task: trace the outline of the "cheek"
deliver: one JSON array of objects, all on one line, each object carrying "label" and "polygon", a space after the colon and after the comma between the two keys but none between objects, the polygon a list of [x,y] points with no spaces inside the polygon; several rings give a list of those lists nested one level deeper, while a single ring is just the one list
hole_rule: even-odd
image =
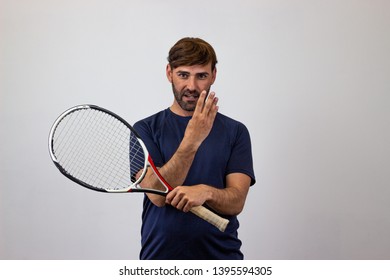
[{"label": "cheek", "polygon": [[202,81],[199,85],[199,87],[200,91],[207,90],[209,90],[212,84],[212,82],[210,81]]},{"label": "cheek", "polygon": [[179,82],[173,81],[172,83],[172,87],[175,93],[180,94],[185,90],[185,86],[183,86],[183,84]]},{"label": "cheek", "polygon": [[[194,85],[196,90],[196,91],[200,92],[204,90],[209,90],[212,84],[212,81],[210,80],[197,80]],[[177,92],[181,92],[187,89],[187,81],[173,78],[172,83]]]},{"label": "cheek", "polygon": [[174,85],[177,90],[182,91],[186,89],[188,85],[187,81],[185,80],[178,79],[174,79],[173,82]]}]

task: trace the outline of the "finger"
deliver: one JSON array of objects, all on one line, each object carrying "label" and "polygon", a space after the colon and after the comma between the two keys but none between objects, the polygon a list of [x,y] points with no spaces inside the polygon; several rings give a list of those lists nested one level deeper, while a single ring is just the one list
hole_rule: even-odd
[{"label": "finger", "polygon": [[172,204],[172,202],[176,195],[176,191],[174,190],[177,188],[173,189],[171,192],[170,191],[167,195],[165,200],[166,204]]},{"label": "finger", "polygon": [[190,211],[192,208],[193,207],[191,203],[187,202],[189,203],[186,203],[182,210],[182,211],[186,213]]},{"label": "finger", "polygon": [[177,207],[175,208],[181,211],[187,212],[189,211],[185,211],[185,208],[187,204],[187,201],[183,199],[181,200],[177,203],[175,207]]},{"label": "finger", "polygon": [[167,194],[166,199],[166,203],[171,205],[176,208],[180,209],[185,205],[180,205],[182,202],[184,194],[180,189],[180,187],[177,187]]},{"label": "finger", "polygon": [[209,96],[205,104],[203,112],[207,113],[207,114],[216,106],[216,102],[218,102],[218,98],[215,97],[215,92],[211,92],[209,95]]},{"label": "finger", "polygon": [[195,107],[195,112],[201,113],[203,109],[207,95],[207,93],[204,89],[204,91],[202,91],[197,102],[196,109]]},{"label": "finger", "polygon": [[217,104],[219,100],[217,97],[214,100],[214,102],[209,114],[210,114],[212,118],[216,118],[215,117],[219,109],[219,106]]}]

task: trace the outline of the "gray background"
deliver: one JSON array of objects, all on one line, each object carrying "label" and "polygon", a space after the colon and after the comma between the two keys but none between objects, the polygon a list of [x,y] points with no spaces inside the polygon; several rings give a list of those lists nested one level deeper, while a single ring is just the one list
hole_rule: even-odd
[{"label": "gray background", "polygon": [[50,127],[59,113],[71,106],[83,103],[93,103],[111,109],[132,123],[169,106],[173,100],[170,86],[165,77],[166,57],[169,49],[180,37],[197,35],[207,40],[215,47],[219,59],[217,80],[213,88],[220,98],[220,111],[245,123],[251,132],[257,184],[251,188],[244,212],[240,215],[241,225],[239,232],[247,259],[390,259],[390,192],[389,188],[390,176],[390,101],[390,2],[377,0],[363,1],[273,1],[251,0],[229,1],[160,1],[0,0],[0,142],[0,259],[137,259],[140,246],[140,220],[142,195],[107,195],[90,191],[74,184],[61,175],[49,159],[47,140]]}]

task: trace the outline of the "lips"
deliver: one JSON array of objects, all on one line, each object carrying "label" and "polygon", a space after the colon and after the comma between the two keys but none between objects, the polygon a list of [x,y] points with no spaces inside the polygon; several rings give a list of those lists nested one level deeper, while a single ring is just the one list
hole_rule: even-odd
[{"label": "lips", "polygon": [[197,102],[198,98],[193,96],[189,96],[189,97],[184,96],[183,99],[183,101],[188,103],[189,104],[195,104]]},{"label": "lips", "polygon": [[199,98],[199,94],[197,93],[190,93],[188,92],[183,94],[183,98],[187,99],[189,101],[195,101]]},{"label": "lips", "polygon": [[184,95],[185,98],[192,99],[197,99],[200,97],[197,95]]}]

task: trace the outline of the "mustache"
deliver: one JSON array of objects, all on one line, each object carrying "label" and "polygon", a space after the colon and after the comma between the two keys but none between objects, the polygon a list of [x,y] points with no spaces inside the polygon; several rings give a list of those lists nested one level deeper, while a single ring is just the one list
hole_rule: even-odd
[{"label": "mustache", "polygon": [[192,91],[188,90],[186,90],[182,92],[182,96],[191,97],[199,98],[198,97],[200,96],[200,92],[196,91],[197,90]]}]

